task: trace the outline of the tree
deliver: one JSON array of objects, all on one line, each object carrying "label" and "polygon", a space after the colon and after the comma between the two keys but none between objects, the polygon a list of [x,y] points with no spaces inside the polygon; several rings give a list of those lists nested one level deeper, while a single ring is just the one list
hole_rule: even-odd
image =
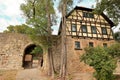
[{"label": "tree", "polygon": [[37,0],[26,0],[26,3],[21,5],[21,9],[23,12],[26,18],[26,23],[32,26],[33,27],[33,31],[30,34],[31,37],[34,42],[39,45],[43,45],[41,46],[44,47],[48,52],[49,53],[45,55],[48,57],[48,61],[49,65],[46,67],[49,67],[48,75],[52,75],[54,74],[54,70],[52,54],[52,50],[51,46],[52,48],[51,31],[52,33],[51,28],[51,26],[54,22],[54,16],[55,12],[54,11],[53,4],[52,0],[41,0],[43,1]]},{"label": "tree", "polygon": [[[62,20],[61,18],[62,25],[61,23],[62,27],[61,40],[62,47],[61,45],[62,48],[61,53],[61,61],[60,74],[61,80],[65,80],[67,67],[67,49],[66,38],[67,40],[66,35],[66,17],[67,11],[68,13],[71,7],[72,9],[72,5],[74,1],[75,0],[60,0],[59,7],[58,7],[60,12],[62,13]],[[77,0],[78,2],[82,0]]]},{"label": "tree", "polygon": [[119,15],[120,11],[120,0],[96,0],[97,2],[95,12],[97,12],[97,14],[99,14],[103,12],[103,11],[107,13],[108,17],[111,18],[112,21],[116,24],[118,24],[120,21],[120,13]]},{"label": "tree", "polygon": [[[54,13],[50,11],[51,7],[53,10],[53,6],[51,6],[52,2],[53,1],[47,0],[46,1],[46,6],[45,4],[46,10],[47,15],[46,13],[47,17],[47,25],[48,35],[47,39],[49,43],[53,43],[52,40],[53,42],[52,38],[52,34],[51,31],[52,33],[51,27],[52,22],[51,24],[52,21],[51,20],[51,15],[52,17],[51,13]],[[48,48],[48,52],[49,66],[49,74],[51,77],[51,74],[54,78],[54,66],[53,59],[52,48],[52,44],[50,44],[50,46]]]},{"label": "tree", "polygon": [[114,58],[120,59],[120,43],[117,42],[113,44],[109,47],[108,47],[107,51],[111,56],[112,54],[113,59]]},{"label": "tree", "polygon": [[43,48],[42,50],[41,46],[36,46],[34,49],[34,51],[33,49],[31,53],[34,54],[38,54],[42,55],[43,53]]},{"label": "tree", "polygon": [[85,49],[85,55],[84,53],[81,57],[81,61],[83,61],[90,66],[91,66],[95,69],[94,76],[97,80],[114,80],[114,77],[113,72],[115,69],[117,65],[117,61],[120,57],[120,43],[117,43],[113,44],[109,47],[108,48],[104,48],[99,46],[95,48],[92,47],[88,48]]},{"label": "tree", "polygon": [[110,55],[106,50],[106,49],[102,47],[98,47],[94,48],[90,47],[91,48],[87,48],[85,49],[86,53],[82,55],[84,56],[81,57],[82,62],[83,61],[90,66],[91,66],[95,69],[94,76],[97,80],[114,80],[113,73],[114,69],[115,71],[116,66],[116,62],[117,60]]},{"label": "tree", "polygon": [[10,25],[6,28],[8,29],[3,32],[5,33],[16,33],[27,34],[27,30],[31,27],[26,26],[28,25],[23,24],[21,25],[14,25],[16,26],[12,25]]},{"label": "tree", "polygon": [[120,42],[120,32],[115,32],[114,35],[113,35],[115,40],[119,42]]},{"label": "tree", "polygon": [[33,59],[37,59],[39,61],[38,64],[38,65],[42,67],[43,65],[43,48],[42,50],[41,46],[37,45],[32,51],[31,53],[33,57]]}]

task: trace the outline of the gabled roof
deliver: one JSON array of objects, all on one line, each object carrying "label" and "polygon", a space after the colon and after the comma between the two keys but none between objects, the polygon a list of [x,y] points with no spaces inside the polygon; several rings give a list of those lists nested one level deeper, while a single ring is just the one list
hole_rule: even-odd
[{"label": "gabled roof", "polygon": [[[72,14],[74,10],[81,10],[88,11],[92,12],[94,9],[84,7],[78,6],[75,7],[75,8],[66,15],[66,17],[68,17]],[[115,24],[103,13],[101,13],[101,16],[109,23],[111,27],[115,26]],[[59,29],[58,34],[60,33],[61,25],[62,22],[61,21]]]}]

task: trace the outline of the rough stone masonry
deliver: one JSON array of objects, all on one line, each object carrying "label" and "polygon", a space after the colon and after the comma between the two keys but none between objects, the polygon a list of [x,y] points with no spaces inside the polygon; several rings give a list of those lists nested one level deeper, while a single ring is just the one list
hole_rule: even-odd
[{"label": "rough stone masonry", "polygon": [[25,48],[30,45],[33,44],[31,40],[26,36],[28,35],[13,33],[0,33],[0,69],[18,69],[22,68],[22,62]]}]

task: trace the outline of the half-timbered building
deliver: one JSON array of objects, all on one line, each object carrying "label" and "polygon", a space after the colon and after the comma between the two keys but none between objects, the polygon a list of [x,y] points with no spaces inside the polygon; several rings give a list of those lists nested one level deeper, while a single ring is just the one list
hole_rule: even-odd
[{"label": "half-timbered building", "polygon": [[[75,7],[66,17],[66,38],[67,54],[67,72],[71,74],[72,73],[81,73],[92,72],[94,71],[91,67],[87,65],[82,62],[80,62],[80,54],[81,56],[84,52],[84,48],[89,47],[89,46],[92,47],[101,46],[105,47],[110,46],[113,42],[114,44],[113,33],[111,28],[114,26],[114,23],[103,13],[99,15],[93,13],[93,9],[91,9],[83,7]],[[60,26],[58,35],[59,33],[60,37],[62,32],[62,27]]]}]

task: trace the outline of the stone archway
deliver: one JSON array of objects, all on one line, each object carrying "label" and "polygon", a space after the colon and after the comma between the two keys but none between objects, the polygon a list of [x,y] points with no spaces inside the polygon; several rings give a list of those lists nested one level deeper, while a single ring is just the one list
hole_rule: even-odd
[{"label": "stone archway", "polygon": [[[35,47],[39,47],[34,44],[31,44],[27,46],[24,50],[23,60],[22,63],[22,67],[26,69],[31,68],[35,68],[39,66],[41,66],[42,68],[43,64],[43,53],[42,55],[38,53],[32,54],[34,53],[30,53],[35,49],[37,48]],[[42,49],[42,48],[41,47],[41,49]]]},{"label": "stone archway", "polygon": [[32,53],[31,55],[32,49],[33,51],[36,46],[35,44],[31,44],[29,45],[25,48],[23,57],[22,66],[24,68],[32,68],[33,57]]}]

